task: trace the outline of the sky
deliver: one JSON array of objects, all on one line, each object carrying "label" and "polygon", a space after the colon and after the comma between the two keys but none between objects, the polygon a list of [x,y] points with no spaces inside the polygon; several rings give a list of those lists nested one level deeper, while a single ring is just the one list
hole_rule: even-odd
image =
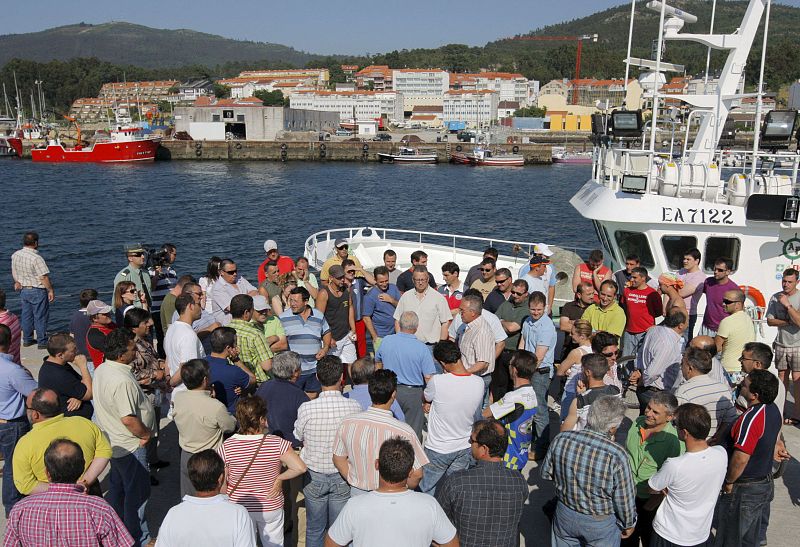
[{"label": "sky", "polygon": [[[38,0],[34,2],[14,2],[14,9],[5,9],[0,20],[0,34],[35,32],[57,26],[82,22],[95,24],[118,20],[166,29],[185,28],[234,38],[283,44],[308,52],[324,54],[350,54],[381,53],[403,48],[434,47],[450,43],[481,45],[499,38],[527,32],[546,25],[582,17],[612,6],[630,3],[624,0],[504,0],[497,2],[478,0],[275,0],[138,0],[131,2],[100,2],[96,0]],[[780,3],[800,6],[800,0],[784,0]]]}]

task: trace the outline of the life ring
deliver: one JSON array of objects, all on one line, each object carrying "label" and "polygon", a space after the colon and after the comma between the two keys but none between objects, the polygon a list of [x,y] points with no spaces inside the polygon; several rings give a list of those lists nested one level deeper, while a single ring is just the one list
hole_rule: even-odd
[{"label": "life ring", "polygon": [[761,320],[763,317],[766,307],[766,301],[762,293],[756,288],[744,285],[740,285],[740,289],[744,292],[746,300],[749,300],[751,304],[757,309],[756,319]]},{"label": "life ring", "polygon": [[512,152],[516,154],[517,153],[519,152],[519,146],[515,146],[512,148]]},{"label": "life ring", "polygon": [[236,150],[240,150],[242,149],[242,145],[241,142],[236,142],[234,146],[234,147]]},{"label": "life ring", "polygon": [[322,159],[326,158],[326,151],[324,150],[320,150],[319,157]]},{"label": "life ring", "polygon": [[195,152],[195,153],[197,157],[201,157],[202,155],[202,150],[201,148],[197,148]]},{"label": "life ring", "polygon": [[282,143],[280,149],[283,151],[287,150],[288,146],[286,145],[288,144]]},{"label": "life ring", "polygon": [[197,142],[196,144],[195,142],[195,148],[196,150],[200,150],[202,148],[202,144],[201,142]]},{"label": "life ring", "polygon": [[362,148],[363,151],[366,152],[369,150],[369,146],[368,144],[364,144]]},{"label": "life ring", "polygon": [[320,151],[326,151],[326,146],[323,142],[319,147]]},{"label": "life ring", "polygon": [[457,145],[456,147],[456,151],[458,152],[461,152],[463,149],[461,145]]},{"label": "life ring", "polygon": [[514,141],[513,137],[509,136],[507,139],[507,144],[512,144]]}]

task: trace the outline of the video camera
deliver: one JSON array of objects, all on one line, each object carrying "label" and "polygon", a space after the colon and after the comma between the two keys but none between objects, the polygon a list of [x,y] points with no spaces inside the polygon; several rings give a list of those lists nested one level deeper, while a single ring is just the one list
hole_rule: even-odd
[{"label": "video camera", "polygon": [[160,248],[145,248],[146,258],[145,267],[148,269],[162,268],[171,264],[170,257],[170,250],[163,246]]}]

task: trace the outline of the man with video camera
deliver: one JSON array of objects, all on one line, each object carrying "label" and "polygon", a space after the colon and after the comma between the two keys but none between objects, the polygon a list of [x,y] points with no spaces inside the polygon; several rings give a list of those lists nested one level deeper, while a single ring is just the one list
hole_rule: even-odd
[{"label": "man with video camera", "polygon": [[163,351],[164,329],[162,323],[160,310],[165,296],[177,285],[178,275],[172,267],[177,255],[176,246],[170,243],[164,243],[161,248],[150,252],[147,259],[148,272],[152,280],[152,300],[151,309],[156,335],[159,357],[164,358]]}]

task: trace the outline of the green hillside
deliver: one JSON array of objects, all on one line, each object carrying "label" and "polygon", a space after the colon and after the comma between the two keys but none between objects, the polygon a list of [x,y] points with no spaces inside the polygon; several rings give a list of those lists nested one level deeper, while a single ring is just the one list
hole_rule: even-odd
[{"label": "green hillside", "polygon": [[263,61],[286,63],[292,65],[302,65],[312,58],[310,54],[279,44],[234,40],[210,34],[183,29],[171,30],[154,28],[122,22],[113,22],[99,25],[79,24],[63,26],[33,33],[0,36],[0,67],[15,57],[42,62],[83,57],[97,59],[119,65],[134,65],[149,68],[173,67],[194,64],[213,66],[230,61],[250,62]]}]

